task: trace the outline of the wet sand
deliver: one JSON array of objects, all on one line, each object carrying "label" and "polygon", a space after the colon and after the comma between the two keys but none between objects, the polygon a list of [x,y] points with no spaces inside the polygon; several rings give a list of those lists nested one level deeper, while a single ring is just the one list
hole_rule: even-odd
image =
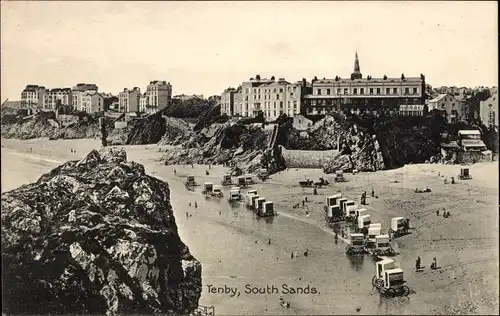
[{"label": "wet sand", "polygon": [[[180,235],[195,257],[202,262],[204,286],[200,305],[216,305],[216,315],[241,314],[391,314],[498,313],[498,164],[480,164],[470,167],[474,179],[445,186],[437,171],[455,177],[461,166],[423,165],[412,165],[396,170],[345,176],[349,181],[318,190],[319,195],[313,197],[312,190],[298,187],[296,183],[306,177],[316,180],[323,173],[318,170],[289,170],[276,175],[265,183],[253,185],[262,195],[276,203],[275,208],[282,214],[271,220],[257,219],[243,207],[233,208],[224,200],[205,200],[200,196],[201,186],[194,192],[187,191],[182,184],[184,179],[181,175],[194,174],[198,183],[209,181],[219,183],[226,168],[213,165],[209,178],[204,175],[207,166],[165,166],[156,161],[160,157],[157,146],[126,146],[129,159],[142,163],[151,175],[167,181],[170,185],[172,200]],[[405,277],[412,292],[409,298],[381,299],[376,291],[372,290],[371,281],[376,266],[369,256],[354,261],[345,256],[345,245],[340,241],[336,245],[330,229],[325,227],[323,219],[323,205],[325,197],[339,190],[346,195],[358,201],[362,189],[370,193],[372,186],[379,198],[368,198],[368,208],[374,222],[381,222],[384,230],[388,229],[391,216],[408,216],[411,220],[412,234],[396,239],[395,245],[402,254],[395,258],[405,272]],[[81,140],[63,141],[33,140],[29,141],[3,140],[2,156],[2,192],[32,181],[58,164],[55,160],[80,159],[91,149],[101,147],[97,141]],[[320,294],[245,294],[245,285],[250,284],[257,287],[274,286],[280,288],[283,283],[293,286],[316,287]],[[207,285],[237,287],[241,293],[238,297],[208,293]],[[293,209],[292,204],[299,203],[306,193],[311,202],[307,203],[311,215],[306,218],[304,208]],[[414,272],[414,259],[419,255],[426,269],[419,273]],[[435,209],[443,207],[452,214],[450,219],[435,216]],[[427,269],[435,255],[442,269],[433,271]],[[417,194],[412,191],[417,187],[424,188],[427,184],[432,189],[431,193]],[[279,296],[292,303],[289,310],[279,305]],[[196,201],[199,205],[198,209],[190,208],[187,203]],[[299,254],[299,258],[289,259],[292,250]],[[311,253],[306,259],[302,253],[307,247]],[[186,219],[185,212],[192,212],[192,217]],[[77,148],[77,154],[70,153],[70,148]],[[326,179],[333,183],[331,176],[325,175]],[[271,237],[272,245],[266,244]]]}]

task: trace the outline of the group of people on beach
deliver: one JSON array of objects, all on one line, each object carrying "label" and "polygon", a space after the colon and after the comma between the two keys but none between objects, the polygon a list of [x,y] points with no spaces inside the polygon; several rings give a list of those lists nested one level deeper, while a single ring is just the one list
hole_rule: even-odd
[{"label": "group of people on beach", "polygon": [[[186,212],[186,218],[191,217],[192,217],[192,213],[191,215],[189,212]],[[195,210],[198,206],[197,202],[195,200],[194,205]],[[190,201],[189,204],[190,207],[193,205]]]},{"label": "group of people on beach", "polygon": [[[421,260],[420,256],[418,256],[415,262],[416,271],[419,272],[422,267],[421,266]],[[434,270],[438,268],[437,264],[437,260],[436,257],[434,257],[432,262],[430,268]]]},{"label": "group of people on beach", "polygon": [[[443,209],[443,218],[449,218],[451,215],[449,211],[445,211],[447,210],[444,208]],[[440,216],[440,210],[438,210],[440,209],[436,210],[436,215],[439,216]]]}]

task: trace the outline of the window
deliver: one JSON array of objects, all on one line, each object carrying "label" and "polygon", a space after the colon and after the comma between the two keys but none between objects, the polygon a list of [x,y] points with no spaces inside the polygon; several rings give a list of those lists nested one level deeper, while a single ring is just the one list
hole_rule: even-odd
[{"label": "window", "polygon": [[373,88],[370,88],[369,91],[370,94],[373,94],[374,90],[373,92]]},{"label": "window", "polygon": [[246,94],[245,99],[247,102],[249,98],[248,99],[248,95],[247,96]]},{"label": "window", "polygon": [[341,89],[339,88],[337,88],[337,94],[340,95],[341,93]]},{"label": "window", "polygon": [[405,88],[405,94],[409,94],[409,88]]},{"label": "window", "polygon": [[248,104],[245,104],[245,110],[249,111],[248,110]]},{"label": "window", "polygon": [[297,101],[293,101],[293,105],[294,109],[297,108]]},{"label": "window", "polygon": [[390,88],[386,88],[386,94],[390,94]]},{"label": "window", "polygon": [[381,94],[380,93],[380,90],[382,89],[378,88],[377,89],[377,95]]},{"label": "window", "polygon": [[418,88],[413,88],[413,94],[417,94],[418,92]]},{"label": "window", "polygon": [[257,89],[253,89],[254,91],[252,92],[257,93]]},{"label": "window", "polygon": [[294,86],[293,89],[294,93],[296,91],[297,87]]},{"label": "window", "polygon": [[393,88],[393,94],[397,94],[397,88]]},{"label": "window", "polygon": [[274,110],[274,116],[276,116],[276,110]]},{"label": "window", "polygon": [[326,89],[326,94],[329,95],[330,95],[331,91],[330,89]]},{"label": "window", "polygon": [[363,96],[364,92],[364,88],[360,88],[360,94],[362,94]]},{"label": "window", "polygon": [[292,106],[291,105],[291,101],[288,101],[288,107]]},{"label": "window", "polygon": [[321,95],[321,89],[317,89],[317,94],[320,95]]},{"label": "window", "polygon": [[344,88],[344,94],[346,94],[347,96],[348,92],[348,88]]},{"label": "window", "polygon": [[276,108],[276,102],[272,102],[275,103],[273,105],[275,110]]},{"label": "window", "polygon": [[276,88],[275,89],[274,87],[273,92],[276,92]]},{"label": "window", "polygon": [[357,88],[354,88],[353,90],[353,94],[356,95],[357,93]]},{"label": "window", "polygon": [[283,101],[280,101],[280,108],[283,108]]},{"label": "window", "polygon": [[281,87],[279,91],[281,93],[283,93],[283,89]]},{"label": "window", "polygon": [[279,94],[277,94],[276,97],[277,100],[281,99],[279,98]]},{"label": "window", "polygon": [[249,89],[247,87],[245,90],[246,95],[247,94],[249,93]]}]

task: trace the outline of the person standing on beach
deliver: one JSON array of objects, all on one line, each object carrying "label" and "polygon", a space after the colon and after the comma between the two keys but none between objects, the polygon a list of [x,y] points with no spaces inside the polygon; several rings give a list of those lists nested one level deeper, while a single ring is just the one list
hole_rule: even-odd
[{"label": "person standing on beach", "polygon": [[195,208],[196,209],[198,205],[196,201],[195,202],[194,206]]}]

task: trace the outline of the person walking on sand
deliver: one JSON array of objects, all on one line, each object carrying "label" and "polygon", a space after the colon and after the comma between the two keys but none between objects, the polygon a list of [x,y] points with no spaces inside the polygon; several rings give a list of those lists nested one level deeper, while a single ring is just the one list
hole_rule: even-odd
[{"label": "person walking on sand", "polygon": [[190,201],[189,204],[190,208],[192,205],[192,203]]},{"label": "person walking on sand", "polygon": [[307,257],[308,257],[308,249],[306,249],[304,253],[304,256]]},{"label": "person walking on sand", "polygon": [[194,205],[195,209],[196,209],[198,205],[196,201]]},{"label": "person walking on sand", "polygon": [[294,259],[294,252],[291,252],[291,259]]},{"label": "person walking on sand", "polygon": [[372,187],[371,196],[374,197],[375,197],[375,193],[373,188]]},{"label": "person walking on sand", "polygon": [[174,169],[174,175],[176,175],[176,169]]},{"label": "person walking on sand", "polygon": [[190,217],[189,216],[189,213],[187,211],[186,213],[186,218]]},{"label": "person walking on sand", "polygon": [[268,243],[270,246],[271,244],[271,238],[269,238]]}]

